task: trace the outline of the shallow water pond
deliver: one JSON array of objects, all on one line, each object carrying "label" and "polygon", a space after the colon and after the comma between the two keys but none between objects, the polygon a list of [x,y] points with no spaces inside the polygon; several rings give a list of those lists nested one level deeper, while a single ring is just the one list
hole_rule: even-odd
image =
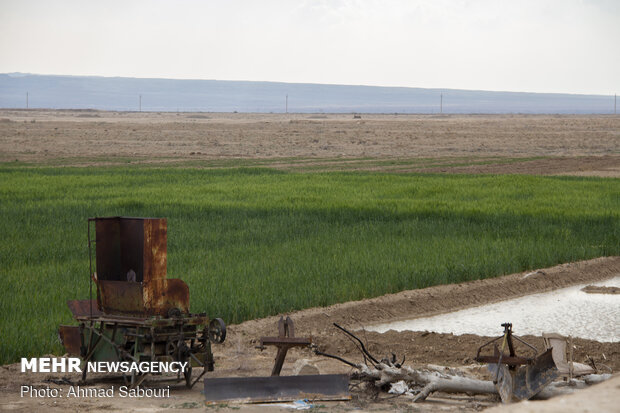
[{"label": "shallow water pond", "polygon": [[474,334],[486,336],[499,336],[503,330],[501,323],[512,322],[514,333],[518,335],[534,335],[539,336],[543,333],[558,333],[563,335],[595,340],[601,342],[620,342],[620,294],[592,294],[581,291],[586,285],[620,287],[620,276],[600,282],[580,285],[556,290],[551,292],[536,294],[426,318],[421,318],[371,326],[367,330],[381,332],[392,330],[431,331],[440,333],[467,334]]}]

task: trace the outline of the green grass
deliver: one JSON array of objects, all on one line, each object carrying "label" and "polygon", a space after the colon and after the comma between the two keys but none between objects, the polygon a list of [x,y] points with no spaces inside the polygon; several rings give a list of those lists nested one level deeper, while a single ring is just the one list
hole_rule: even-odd
[{"label": "green grass", "polygon": [[24,357],[63,351],[56,337],[57,325],[73,323],[65,300],[88,297],[87,217],[101,216],[147,216],[168,218],[168,277],[182,278],[189,284],[192,311],[222,317],[229,323],[319,305],[359,299],[402,290],[489,277],[571,261],[620,254],[620,179],[508,175],[494,176],[389,174],[383,173],[327,173],[303,174],[261,169],[220,169],[99,167],[95,168],[37,168],[0,166],[0,311],[0,364]]}]

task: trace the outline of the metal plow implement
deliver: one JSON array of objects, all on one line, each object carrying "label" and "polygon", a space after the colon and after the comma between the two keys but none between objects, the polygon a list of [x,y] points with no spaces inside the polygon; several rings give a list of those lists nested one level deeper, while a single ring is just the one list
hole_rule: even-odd
[{"label": "metal plow implement", "polygon": [[[503,323],[504,335],[488,342],[479,348],[475,360],[479,362],[488,363],[488,368],[493,376],[493,381],[503,402],[507,403],[529,399],[538,393],[559,376],[559,372],[554,363],[551,348],[539,355],[536,348],[518,337],[512,334],[512,323]],[[516,356],[513,338],[528,348],[532,353],[531,357]],[[493,355],[481,355],[482,350],[493,343]],[[501,340],[501,348],[496,344]]]},{"label": "metal plow implement", "polygon": [[[189,314],[189,289],[183,280],[167,278],[167,223],[165,219],[112,217],[88,219],[88,228],[90,271],[90,298],[86,300],[76,300],[67,302],[79,326],[60,326],[59,335],[62,343],[69,354],[81,357],[84,362],[177,362],[187,366],[182,373],[177,373],[177,381],[185,380],[187,386],[191,387],[208,371],[215,367],[210,343],[223,343],[227,331],[221,319],[210,320],[206,314]],[[146,374],[133,372],[122,376],[128,385],[137,386],[145,379]],[[96,272],[92,271],[92,243],[95,245]],[[192,378],[192,367],[203,367],[202,371],[196,378]],[[91,227],[94,222],[96,239],[91,239]],[[92,299],[92,285],[96,287],[96,300]],[[82,381],[86,378],[87,369],[83,368]]]}]

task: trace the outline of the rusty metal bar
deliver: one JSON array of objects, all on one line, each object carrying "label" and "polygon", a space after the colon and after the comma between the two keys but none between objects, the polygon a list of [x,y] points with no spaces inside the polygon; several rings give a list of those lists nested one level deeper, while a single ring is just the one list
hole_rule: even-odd
[{"label": "rusty metal bar", "polygon": [[313,342],[310,337],[261,337],[260,342],[261,346],[266,345],[281,345],[304,346],[309,345]]},{"label": "rusty metal bar", "polygon": [[286,356],[289,348],[288,346],[279,346],[277,352],[274,365],[271,374],[271,376],[279,376]]},{"label": "rusty metal bar", "polygon": [[475,358],[476,361],[484,363],[492,363],[496,364],[501,363],[509,365],[522,365],[530,363],[533,360],[530,358],[515,356],[511,356],[503,355],[503,358],[500,354],[500,356],[479,356]]}]

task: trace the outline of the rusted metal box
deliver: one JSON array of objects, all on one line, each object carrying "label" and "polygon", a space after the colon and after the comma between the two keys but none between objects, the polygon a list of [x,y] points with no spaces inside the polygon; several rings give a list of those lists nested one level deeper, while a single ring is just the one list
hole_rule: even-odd
[{"label": "rusted metal box", "polygon": [[140,218],[110,217],[108,218],[94,218],[96,231],[96,277],[98,306],[105,314],[132,315],[154,315],[167,316],[170,311],[178,311],[189,314],[189,289],[181,279],[167,279],[167,221],[162,218]]}]

